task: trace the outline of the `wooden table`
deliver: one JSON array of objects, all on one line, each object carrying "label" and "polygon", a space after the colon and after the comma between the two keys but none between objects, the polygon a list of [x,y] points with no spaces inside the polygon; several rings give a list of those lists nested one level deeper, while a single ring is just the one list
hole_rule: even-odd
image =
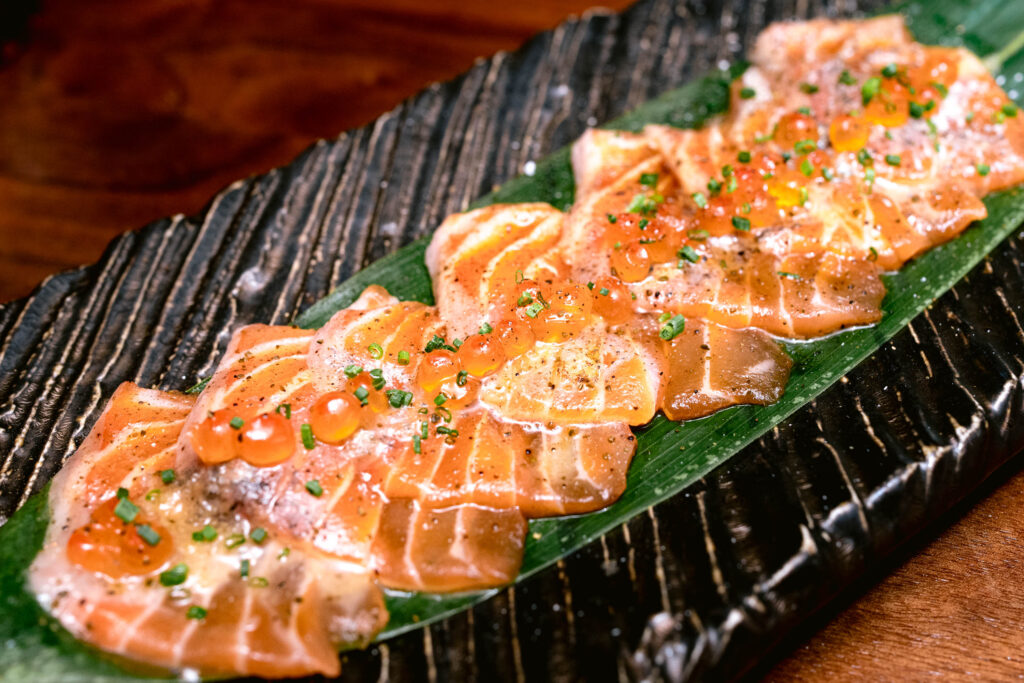
[{"label": "wooden table", "polygon": [[[0,47],[0,302],[24,295],[45,275],[96,260],[112,236],[167,214],[196,211],[216,191],[237,178],[283,164],[316,139],[368,122],[429,82],[449,78],[466,69],[476,57],[515,47],[527,37],[587,8],[592,0],[549,0],[544,4],[466,0],[344,0],[337,2],[303,0],[305,12],[276,1],[109,0],[100,13],[89,3],[49,0],[18,39]],[[915,546],[892,563],[892,573],[805,627],[761,673],[773,680],[849,678],[918,680],[940,673],[987,679],[1015,677],[1024,670],[1024,542],[1024,474],[1011,474],[972,510],[963,505],[952,527]],[[0,41],[18,24],[0,12]],[[620,10],[631,0],[607,0],[604,4]]]}]

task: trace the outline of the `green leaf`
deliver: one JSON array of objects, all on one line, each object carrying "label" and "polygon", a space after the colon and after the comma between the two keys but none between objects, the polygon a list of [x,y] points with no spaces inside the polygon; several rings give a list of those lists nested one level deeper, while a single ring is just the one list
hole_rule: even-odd
[{"label": "green leaf", "polygon": [[[570,518],[531,521],[520,579],[528,577],[704,476],[816,396],[862,361],[955,283],[1024,220],[1024,197],[1018,189],[986,197],[989,216],[957,239],[914,260],[900,272],[885,279],[890,292],[883,303],[885,314],[880,324],[811,342],[787,345],[795,363],[787,391],[779,402],[767,407],[737,406],[696,421],[677,424],[660,417],[638,431],[638,451],[630,470],[627,490],[616,504],[598,513]],[[12,680],[133,680],[143,676],[129,673],[74,639],[42,610],[24,586],[24,573],[42,544],[48,520],[46,490],[32,497],[0,530],[0,660],[0,678]],[[1018,4],[992,0],[970,3],[960,0],[916,1],[900,5],[914,34],[924,42],[967,46],[983,57],[990,70],[1011,74],[1024,70],[1024,13]],[[380,284],[403,300],[433,301],[430,280],[422,258],[428,241],[420,240],[366,268],[298,317],[297,325],[318,328],[336,311],[351,303],[368,284]],[[650,122],[692,128],[728,106],[729,80],[742,71],[742,64],[650,101],[606,127],[633,131]],[[533,176],[517,178],[473,205],[480,206],[499,202],[544,201],[563,209],[572,204],[574,192],[568,148],[539,163]],[[499,592],[492,590],[451,595],[391,592],[386,597],[392,617],[381,639],[404,633],[463,610]]]}]

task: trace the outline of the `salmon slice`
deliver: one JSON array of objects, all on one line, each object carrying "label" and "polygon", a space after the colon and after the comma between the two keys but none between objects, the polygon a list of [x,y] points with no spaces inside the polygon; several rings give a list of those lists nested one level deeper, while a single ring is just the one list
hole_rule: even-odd
[{"label": "salmon slice", "polygon": [[460,502],[468,502],[481,507],[517,508],[527,517],[585,513],[602,508],[617,499],[625,488],[628,466],[635,449],[635,440],[627,425],[620,423],[568,425],[543,425],[502,420],[482,405],[457,413],[452,422],[460,437],[451,441],[432,439],[424,442],[418,454],[409,446],[400,455],[382,487],[388,498],[416,499],[435,507],[448,507]]},{"label": "salmon slice", "polygon": [[[200,501],[208,500],[209,491],[177,473],[170,482],[163,477],[173,463],[173,449],[193,402],[190,397],[142,389],[128,383],[119,388],[87,438],[53,481],[49,500],[52,518],[42,550],[29,570],[29,584],[41,603],[74,635],[113,654],[174,670],[193,669],[205,674],[248,674],[266,676],[292,676],[318,672],[334,676],[339,670],[335,647],[341,643],[356,645],[368,642],[387,618],[382,599],[369,570],[295,547],[288,550],[275,537],[258,544],[252,541],[229,548],[222,542],[194,542],[190,534],[202,526]],[[99,525],[113,521],[129,555],[153,554],[152,563],[127,561],[137,567],[130,573],[115,577],[74,562],[68,552],[76,537],[93,544],[101,542]],[[106,520],[96,515],[113,508],[117,488],[136,511],[133,523],[116,516]],[[253,529],[246,519],[236,514],[219,526],[225,540],[229,529],[244,540]],[[189,569],[169,586],[157,577],[181,564]],[[159,536],[151,547],[143,538],[141,524]]]},{"label": "salmon slice", "polygon": [[693,321],[682,334],[666,344],[670,372],[661,409],[670,420],[682,420],[703,417],[724,407],[740,404],[769,405],[781,398],[793,362],[770,336],[757,329],[735,329],[702,321]]},{"label": "salmon slice", "polygon": [[491,313],[496,309],[501,311],[515,288],[517,270],[520,278],[538,279],[538,274],[551,271],[554,267],[545,258],[556,244],[561,234],[563,213],[546,204],[495,205],[448,217],[437,230],[426,252],[426,262],[432,278],[439,313],[453,337],[462,338],[473,333],[485,322],[501,316]]}]

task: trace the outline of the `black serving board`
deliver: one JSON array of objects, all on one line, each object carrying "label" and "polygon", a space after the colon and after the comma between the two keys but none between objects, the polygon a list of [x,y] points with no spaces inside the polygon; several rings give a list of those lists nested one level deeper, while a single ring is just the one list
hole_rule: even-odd
[{"label": "black serving board", "polygon": [[[461,615],[343,657],[345,679],[526,681],[732,678],[749,669],[787,632],[974,488],[1024,446],[1024,273],[1020,233],[1007,240],[964,280],[842,381],[699,483],[534,577]],[[644,0],[622,15],[594,13],[539,36],[517,52],[482,61],[460,79],[432,87],[366,127],[317,144],[287,167],[233,184],[196,216],[168,218],[114,240],[99,264],[49,278],[29,298],[0,306],[0,519],[6,519],[30,493],[40,490],[79,443],[118,384],[126,380],[167,389],[182,389],[211,370],[234,328],[249,322],[285,323],[362,267],[433,229],[442,219],[571,141],[590,125],[599,124],[742,55],[760,29],[775,19],[851,15],[876,9],[879,3],[766,2],[762,0],[678,3]]]}]

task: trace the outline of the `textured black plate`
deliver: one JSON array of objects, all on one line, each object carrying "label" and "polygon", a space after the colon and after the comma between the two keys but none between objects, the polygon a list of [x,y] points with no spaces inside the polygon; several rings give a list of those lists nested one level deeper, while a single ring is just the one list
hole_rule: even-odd
[{"label": "textured black plate", "polygon": [[[732,677],[747,669],[787,631],[959,499],[1024,444],[1024,390],[1024,277],[1018,236],[1007,241],[963,281],[848,377],[704,480],[548,570],[462,615],[344,658],[345,675],[353,680],[507,680]],[[431,230],[441,219],[576,137],[589,125],[607,120],[740,54],[769,20],[870,10],[871,5],[745,1],[679,4],[645,0],[621,16],[594,14],[536,38],[519,52],[482,62],[458,80],[431,88],[365,128],[314,146],[288,167],[230,186],[199,217],[167,219],[115,240],[98,265],[50,278],[29,298],[0,307],[0,519],[6,519],[28,494],[40,489],[84,436],[115,387],[124,380],[180,390],[211,369],[236,326],[252,321],[284,323],[364,265]]]}]

